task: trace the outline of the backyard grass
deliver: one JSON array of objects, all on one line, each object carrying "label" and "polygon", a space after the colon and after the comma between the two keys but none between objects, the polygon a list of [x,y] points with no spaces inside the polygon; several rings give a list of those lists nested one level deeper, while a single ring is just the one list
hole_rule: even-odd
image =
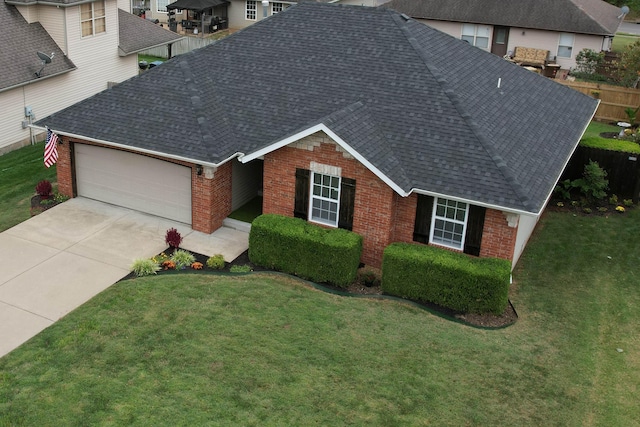
[{"label": "backyard grass", "polygon": [[476,329],[440,318],[420,309],[397,302],[342,297],[315,290],[296,279],[274,275],[215,276],[211,275],[176,275],[142,278],[118,283],[0,360],[0,425],[187,425],[270,426],[342,425],[613,426],[637,425],[640,414],[637,397],[640,380],[640,289],[637,268],[640,261],[640,208],[609,216],[582,216],[553,212],[545,213],[515,272],[511,298],[520,316],[517,324],[501,330]]},{"label": "backyard grass", "polygon": [[56,173],[55,165],[48,169],[43,164],[44,142],[19,149],[0,156],[0,206],[0,232],[12,227],[30,217],[30,199],[35,193],[35,186],[41,180],[46,179],[52,182],[55,191]]},{"label": "backyard grass", "polygon": [[634,142],[600,137],[600,133],[607,132],[620,132],[620,127],[600,122],[592,121],[585,132],[580,142],[580,145],[608,150],[640,154],[640,145]]},{"label": "backyard grass", "polygon": [[616,33],[613,39],[612,44],[611,50],[615,52],[619,52],[623,51],[625,47],[636,42],[636,41],[640,40],[640,36],[632,34],[622,33]]}]

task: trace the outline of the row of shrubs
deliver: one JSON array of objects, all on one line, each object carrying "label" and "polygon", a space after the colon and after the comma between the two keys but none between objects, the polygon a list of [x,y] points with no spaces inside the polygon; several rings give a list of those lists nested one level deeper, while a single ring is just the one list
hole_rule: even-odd
[{"label": "row of shrubs", "polygon": [[[430,302],[456,311],[470,313],[503,313],[508,303],[508,292],[510,280],[510,261],[488,258],[473,258],[463,254],[429,246],[404,243],[393,243],[384,250],[382,270],[382,290],[387,294],[419,301]],[[355,233],[340,229],[328,229],[311,224],[301,219],[269,214],[265,214],[253,221],[249,239],[249,258],[254,264],[295,275],[318,283],[327,283],[346,288],[356,279],[362,250],[362,237]]]},{"label": "row of shrubs", "polygon": [[271,214],[264,214],[253,220],[249,240],[249,258],[253,264],[295,275],[319,283],[330,283],[340,287],[346,287],[356,279],[362,251],[362,237],[355,233],[341,229],[328,229],[311,224],[299,218],[292,218]]}]

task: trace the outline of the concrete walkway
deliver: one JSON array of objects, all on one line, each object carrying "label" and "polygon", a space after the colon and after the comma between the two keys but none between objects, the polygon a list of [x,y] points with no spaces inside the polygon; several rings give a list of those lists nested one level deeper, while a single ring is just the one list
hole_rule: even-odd
[{"label": "concrete walkway", "polygon": [[0,357],[8,353],[32,337],[128,274],[134,259],[150,257],[166,249],[164,238],[167,229],[175,227],[183,237],[181,248],[206,255],[223,254],[226,261],[231,261],[248,248],[248,232],[224,227],[209,235],[194,231],[187,225],[88,199],[75,198],[42,213],[0,234]]}]

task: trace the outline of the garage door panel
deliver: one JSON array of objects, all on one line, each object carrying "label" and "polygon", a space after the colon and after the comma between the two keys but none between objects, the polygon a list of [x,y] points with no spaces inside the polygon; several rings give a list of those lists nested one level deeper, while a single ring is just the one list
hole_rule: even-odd
[{"label": "garage door panel", "polygon": [[76,181],[78,195],[122,206],[190,224],[191,220],[191,168],[141,155],[100,147],[81,144],[75,144]]}]

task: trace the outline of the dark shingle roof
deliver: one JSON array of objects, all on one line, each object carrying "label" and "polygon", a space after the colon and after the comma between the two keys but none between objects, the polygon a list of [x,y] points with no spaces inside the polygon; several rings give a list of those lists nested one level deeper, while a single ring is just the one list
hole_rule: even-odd
[{"label": "dark shingle roof", "polygon": [[596,100],[529,71],[390,10],[303,2],[205,48],[175,58],[156,68],[38,122],[57,131],[190,159],[196,162],[219,164],[240,151],[249,156],[314,126],[324,125],[405,193],[418,190],[515,210],[539,213],[598,105]]},{"label": "dark shingle roof", "polygon": [[138,52],[146,49],[171,43],[183,38],[183,37],[164,28],[159,26],[148,20],[143,19],[118,8],[119,30],[119,48],[124,56]]},{"label": "dark shingle roof", "polygon": [[380,7],[392,9],[417,19],[422,19],[507,26],[585,34],[602,35],[614,35],[621,21],[618,17],[621,13],[621,9],[601,0],[393,0]]},{"label": "dark shingle roof", "polygon": [[40,80],[72,70],[76,68],[46,31],[40,23],[29,24],[17,10],[14,6],[8,5],[4,1],[0,1],[0,45],[2,49],[0,60],[0,92],[16,86],[27,84],[38,79],[35,74],[41,67],[41,61],[37,55],[38,50],[48,55],[54,54],[53,61],[45,67],[41,74]]}]

